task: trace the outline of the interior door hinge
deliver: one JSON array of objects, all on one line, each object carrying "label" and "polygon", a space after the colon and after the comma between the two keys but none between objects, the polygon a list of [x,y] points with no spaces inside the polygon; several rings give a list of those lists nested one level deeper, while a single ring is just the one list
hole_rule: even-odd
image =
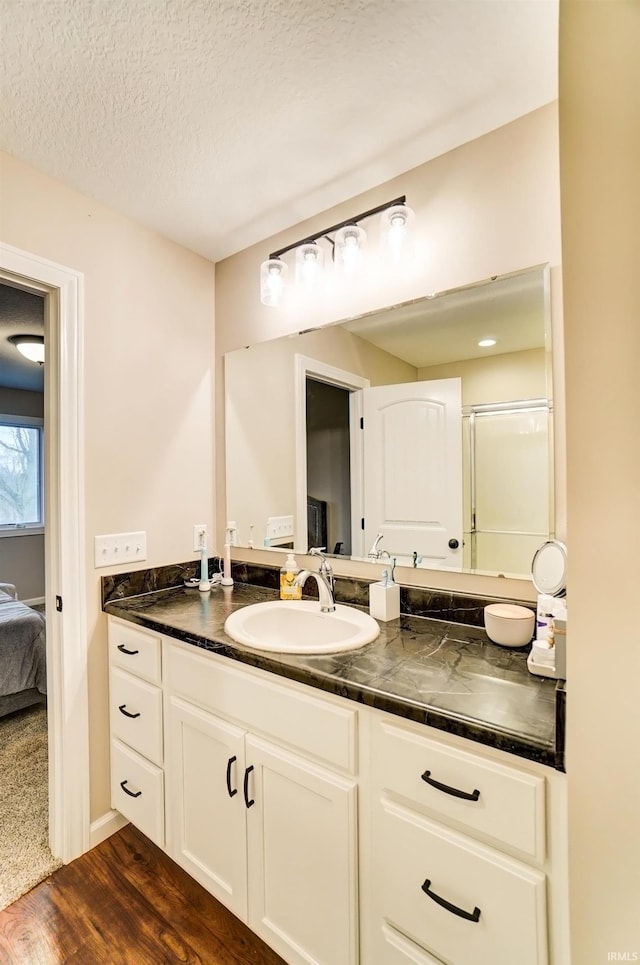
[{"label": "interior door hinge", "polygon": [[363,429],[364,429],[364,418],[362,417],[360,417],[360,428]]},{"label": "interior door hinge", "polygon": [[363,516],[361,519],[361,529],[364,530],[365,528],[365,519]]},{"label": "interior door hinge", "polygon": [[56,609],[58,612],[62,612],[63,608],[63,603],[62,598],[60,595],[56,595],[55,599],[56,601]]}]

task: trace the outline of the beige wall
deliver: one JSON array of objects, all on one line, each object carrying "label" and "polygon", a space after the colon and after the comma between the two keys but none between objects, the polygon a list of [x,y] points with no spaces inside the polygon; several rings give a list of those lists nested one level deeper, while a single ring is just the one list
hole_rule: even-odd
[{"label": "beige wall", "polygon": [[84,443],[86,554],[91,766],[91,818],[98,818],[109,809],[106,619],[100,609],[100,575],[110,571],[93,569],[93,536],[100,533],[147,530],[149,567],[192,558],[192,524],[205,521],[213,528],[212,369],[214,348],[213,271],[212,264],[5,154],[0,156],[3,191],[1,230],[4,242],[84,273],[85,289],[85,426]]},{"label": "beige wall", "polygon": [[[45,590],[44,555],[44,535],[0,536],[0,581],[13,583],[17,589],[19,599],[26,600],[43,599]],[[9,388],[0,386],[0,414],[27,416],[43,419],[44,414],[43,393]]]},{"label": "beige wall", "polygon": [[532,349],[524,351],[426,367],[418,369],[417,378],[421,380],[441,379],[460,376],[462,380],[462,405],[467,406],[540,398],[546,398],[545,354],[544,349]]},{"label": "beige wall", "polygon": [[[301,224],[216,264],[216,334],[217,372],[222,372],[222,354],[235,348],[287,334],[446,289],[547,262],[551,265],[552,316],[556,339],[561,348],[559,177],[556,105],[549,105]],[[306,310],[294,305],[280,312],[259,304],[259,265],[268,253],[331,224],[393,198],[403,193],[416,213],[416,261],[393,279],[380,272],[349,296],[346,292]],[[398,570],[398,579],[433,586],[450,586],[473,592],[509,594],[532,599],[531,581],[507,581],[491,578],[430,571]],[[222,379],[218,379],[216,402],[216,449],[224,451],[224,436]],[[373,575],[372,564],[339,562],[339,573]],[[220,464],[216,482],[218,517],[224,519],[224,467]],[[561,504],[564,496],[564,471],[560,458],[556,477]],[[563,510],[561,506],[558,531],[562,532]],[[555,389],[556,399],[562,400],[562,387]],[[254,552],[252,559],[270,558]],[[236,551],[237,558],[246,558],[246,553]]]},{"label": "beige wall", "polygon": [[640,957],[640,633],[638,624],[640,517],[640,450],[638,421],[640,410],[640,56],[640,4],[562,0],[560,28],[560,127],[568,460],[569,618],[568,657],[568,730],[567,734],[572,958],[574,965],[600,965],[613,953]]},{"label": "beige wall", "polygon": [[44,535],[39,534],[12,537],[0,536],[0,582],[9,582],[16,586],[18,598],[23,601],[40,600],[44,598],[45,588]]}]

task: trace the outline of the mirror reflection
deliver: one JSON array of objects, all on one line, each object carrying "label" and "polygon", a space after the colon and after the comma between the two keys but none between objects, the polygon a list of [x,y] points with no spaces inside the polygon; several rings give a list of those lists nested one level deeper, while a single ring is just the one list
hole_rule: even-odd
[{"label": "mirror reflection", "polygon": [[226,457],[227,515],[236,545],[304,552],[311,546],[326,546],[329,553],[367,560],[396,560],[399,565],[528,576],[535,549],[552,534],[551,393],[548,268],[537,266],[321,328],[260,343],[225,355]]}]

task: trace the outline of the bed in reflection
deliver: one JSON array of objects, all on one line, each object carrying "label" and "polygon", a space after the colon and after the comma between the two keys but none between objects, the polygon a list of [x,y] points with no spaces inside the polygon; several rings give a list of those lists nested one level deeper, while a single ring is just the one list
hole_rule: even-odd
[{"label": "bed in reflection", "polygon": [[0,717],[31,705],[43,702],[46,696],[46,627],[44,615],[16,599],[15,587],[10,584],[0,583]]}]

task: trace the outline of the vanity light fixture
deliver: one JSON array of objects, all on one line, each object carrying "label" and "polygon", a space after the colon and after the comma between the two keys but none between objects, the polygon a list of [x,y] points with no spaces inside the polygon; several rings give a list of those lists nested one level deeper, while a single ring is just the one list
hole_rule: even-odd
[{"label": "vanity light fixture", "polygon": [[479,341],[478,344],[479,347],[486,348],[494,346],[496,343],[496,339],[492,338],[484,338]]},{"label": "vanity light fixture", "polygon": [[381,219],[381,241],[383,252],[395,264],[399,264],[408,256],[411,239],[410,227],[414,216],[412,210],[403,203],[392,206],[383,213]]},{"label": "vanity light fixture", "polygon": [[287,264],[279,258],[267,260],[261,264],[260,272],[261,302],[268,306],[276,306],[280,304],[285,281],[285,277],[288,270]]},{"label": "vanity light fixture", "polygon": [[299,246],[296,251],[296,281],[305,291],[310,292],[317,288],[323,267],[324,257],[324,251],[315,240]]},{"label": "vanity light fixture", "polygon": [[45,352],[44,337],[36,335],[17,335],[10,336],[8,340],[13,344],[22,355],[31,361],[43,366],[45,359]]},{"label": "vanity light fixture", "polygon": [[365,230],[356,224],[348,224],[337,230],[335,238],[334,257],[335,263],[345,275],[350,276],[356,273],[361,264],[367,237]]},{"label": "vanity light fixture", "polygon": [[317,290],[323,271],[324,249],[317,243],[321,239],[328,241],[332,250],[332,258],[338,270],[348,277],[356,274],[363,260],[367,234],[358,223],[377,214],[381,215],[380,236],[383,256],[393,264],[399,264],[407,255],[411,223],[414,218],[413,212],[406,204],[406,196],[401,196],[324,229],[271,253],[260,267],[261,303],[272,308],[280,305],[284,294],[287,266],[281,256],[295,250],[296,282],[304,291]]}]

